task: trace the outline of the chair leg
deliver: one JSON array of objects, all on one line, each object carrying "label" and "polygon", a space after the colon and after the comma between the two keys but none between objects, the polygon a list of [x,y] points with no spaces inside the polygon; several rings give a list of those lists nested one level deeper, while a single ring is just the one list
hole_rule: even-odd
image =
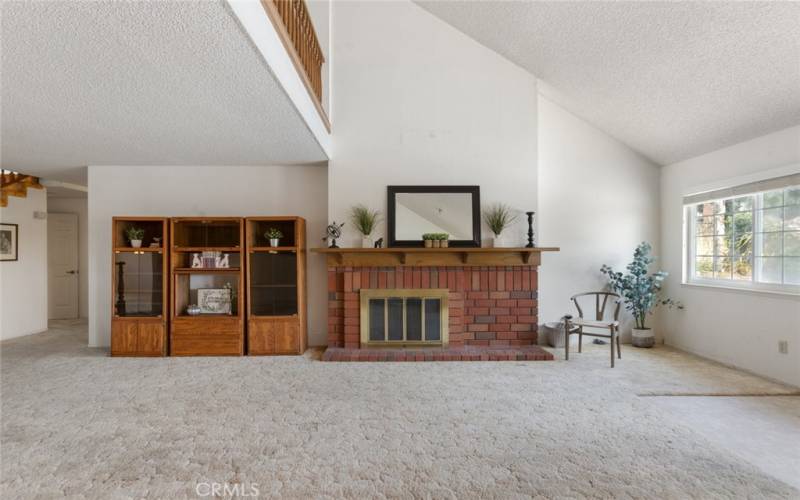
[{"label": "chair leg", "polygon": [[570,339],[569,328],[569,321],[566,317],[564,321],[565,343],[565,360],[569,360],[569,343]]},{"label": "chair leg", "polygon": [[617,351],[617,355],[618,359],[621,359],[621,352],[620,341],[620,337],[618,329],[617,329],[616,333]]},{"label": "chair leg", "polygon": [[578,352],[581,353],[582,351],[582,335],[583,335],[582,331],[582,327],[581,326],[578,332],[579,338],[579,348]]},{"label": "chair leg", "polygon": [[611,338],[609,343],[610,345],[611,362],[611,366],[613,369],[615,362],[615,354],[614,350],[615,338],[615,329],[612,325],[612,327],[610,327]]}]

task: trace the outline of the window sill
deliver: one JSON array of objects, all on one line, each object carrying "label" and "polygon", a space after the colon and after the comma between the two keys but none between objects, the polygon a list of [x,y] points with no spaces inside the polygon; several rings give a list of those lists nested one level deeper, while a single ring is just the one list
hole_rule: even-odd
[{"label": "window sill", "polygon": [[696,282],[681,282],[682,287],[709,289],[713,289],[723,291],[760,295],[783,297],[800,300],[800,291],[796,290],[779,290],[763,288],[757,288],[734,286],[714,283]]}]

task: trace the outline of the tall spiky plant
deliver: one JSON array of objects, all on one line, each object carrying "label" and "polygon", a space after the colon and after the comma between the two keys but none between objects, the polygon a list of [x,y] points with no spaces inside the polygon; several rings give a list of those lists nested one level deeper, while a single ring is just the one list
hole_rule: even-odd
[{"label": "tall spiky plant", "polygon": [[362,235],[366,237],[370,236],[378,224],[381,220],[380,211],[370,209],[364,205],[357,205],[352,207],[351,212],[351,221],[356,228]]},{"label": "tall spiky plant", "polygon": [[497,203],[486,209],[483,214],[484,220],[489,228],[495,236],[499,236],[503,230],[510,226],[516,219],[517,215],[513,213],[512,209],[506,205],[501,203]]}]

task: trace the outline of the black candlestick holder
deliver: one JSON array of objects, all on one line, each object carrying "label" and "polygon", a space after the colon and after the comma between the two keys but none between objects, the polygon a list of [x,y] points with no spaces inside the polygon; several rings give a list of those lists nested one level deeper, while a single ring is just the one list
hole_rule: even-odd
[{"label": "black candlestick holder", "polygon": [[535,212],[531,211],[530,212],[526,212],[528,224],[528,242],[525,247],[528,248],[534,248],[534,240],[533,221],[533,217],[535,214]]}]

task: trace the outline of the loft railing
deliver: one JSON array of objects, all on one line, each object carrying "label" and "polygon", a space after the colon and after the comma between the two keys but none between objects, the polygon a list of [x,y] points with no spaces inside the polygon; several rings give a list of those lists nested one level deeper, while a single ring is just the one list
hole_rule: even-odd
[{"label": "loft railing", "polygon": [[299,65],[305,75],[310,92],[315,96],[321,109],[322,93],[322,79],[321,68],[325,60],[305,2],[301,0],[261,0],[265,9],[275,23],[276,16],[280,21],[290,44],[285,43],[289,52],[294,52],[295,65]]}]

